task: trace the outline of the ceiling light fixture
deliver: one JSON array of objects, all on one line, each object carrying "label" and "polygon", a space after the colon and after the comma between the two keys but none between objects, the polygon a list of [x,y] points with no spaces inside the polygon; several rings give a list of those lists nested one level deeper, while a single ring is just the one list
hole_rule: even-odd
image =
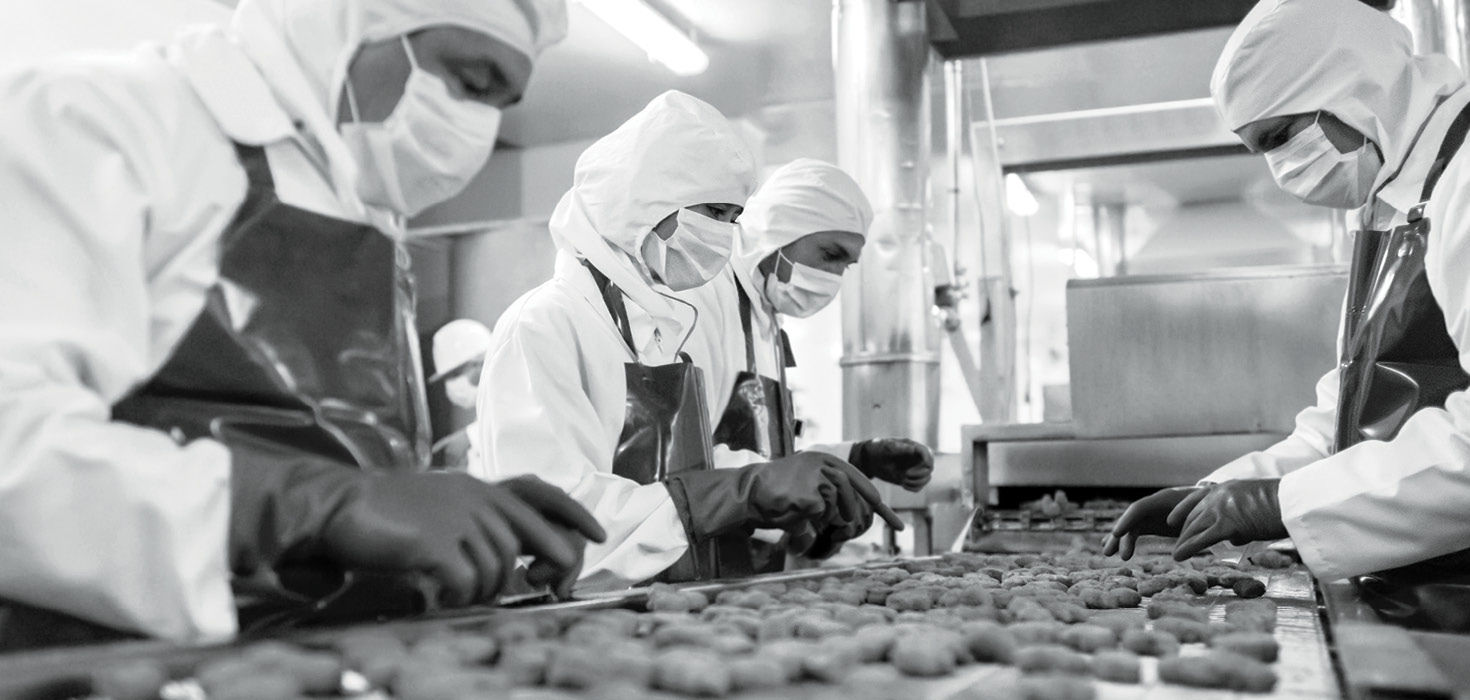
[{"label": "ceiling light fixture", "polygon": [[581,4],[609,26],[646,52],[650,60],[661,64],[680,77],[702,74],[708,67],[710,59],[699,46],[667,17],[642,0],[580,0]]}]

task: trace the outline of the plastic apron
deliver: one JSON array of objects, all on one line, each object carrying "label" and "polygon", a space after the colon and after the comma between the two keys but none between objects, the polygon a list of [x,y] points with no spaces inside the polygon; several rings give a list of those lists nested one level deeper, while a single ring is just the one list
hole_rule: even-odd
[{"label": "plastic apron", "polygon": [[[220,238],[219,277],[198,317],[151,380],[113,406],[113,419],[164,430],[181,443],[207,437],[229,446],[241,440],[264,440],[305,453],[341,462],[344,468],[379,470],[421,470],[427,466],[429,439],[425,394],[414,320],[414,290],[407,252],[394,240],[371,226],[336,219],[284,204],[277,197],[264,149],[236,144],[237,155],[248,176],[247,198]],[[0,602],[0,648],[96,641],[125,635],[59,613]],[[283,578],[308,581],[314,596],[333,591],[339,599],[348,587],[338,577],[300,570]],[[282,604],[311,603],[311,599],[295,598]]]},{"label": "plastic apron", "polygon": [[[1366,440],[1391,440],[1414,413],[1425,407],[1442,407],[1449,394],[1470,385],[1470,380],[1459,364],[1459,353],[1446,328],[1443,313],[1430,290],[1425,269],[1426,238],[1432,234],[1432,223],[1425,215],[1426,205],[1446,165],[1455,156],[1470,130],[1470,109],[1468,105],[1451,125],[1426,178],[1418,205],[1412,208],[1405,224],[1387,232],[1366,230],[1357,233],[1350,276],[1340,362],[1340,389],[1334,453]],[[1418,584],[1447,577],[1460,578],[1470,572],[1470,549],[1387,572],[1361,577],[1357,580],[1365,598],[1387,616],[1408,619],[1418,613],[1403,613]]]},{"label": "plastic apron", "polygon": [[[673,473],[713,469],[712,449],[707,430],[709,412],[705,400],[703,373],[684,352],[678,352],[679,361],[659,366],[644,365],[636,361],[625,363],[626,403],[624,424],[612,460],[613,474],[644,485],[660,482]],[[718,541],[691,546],[688,553],[656,578],[660,581],[673,582],[710,579],[723,576]],[[582,261],[594,280],[606,306],[629,352],[636,358],[638,353],[632,335],[622,291],[591,263]]]}]

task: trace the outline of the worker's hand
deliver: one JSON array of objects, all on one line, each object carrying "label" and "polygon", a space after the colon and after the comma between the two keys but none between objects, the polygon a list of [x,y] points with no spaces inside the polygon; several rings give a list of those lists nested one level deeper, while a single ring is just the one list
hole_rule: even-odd
[{"label": "worker's hand", "polygon": [[1143,535],[1178,536],[1190,509],[1204,496],[1203,489],[1196,487],[1176,487],[1161,490],[1131,504],[1119,518],[1112,531],[1105,539],[1103,545],[1103,555],[1110,556],[1118,552],[1124,560],[1130,559],[1134,553],[1138,537]]},{"label": "worker's hand", "polygon": [[347,569],[420,571],[440,582],[444,604],[453,605],[494,601],[520,555],[531,555],[538,578],[546,582],[579,570],[583,554],[580,536],[602,542],[606,534],[586,510],[564,493],[530,476],[491,485],[462,473],[365,475],[324,522],[316,549],[320,555]]},{"label": "worker's hand", "polygon": [[803,452],[771,462],[753,464],[739,469],[724,469],[683,472],[669,476],[666,484],[692,539],[702,540],[740,529],[777,528],[795,533],[809,523],[813,530],[831,529],[845,536],[853,536],[866,530],[875,512],[896,529],[903,530],[903,523],[883,501],[874,485],[853,466],[831,455],[814,452]]},{"label": "worker's hand", "polygon": [[912,492],[920,491],[931,479],[935,460],[928,447],[915,441],[901,438],[881,438],[854,443],[849,455],[849,461],[868,477],[879,479],[898,485]]},{"label": "worker's hand", "polygon": [[1228,481],[1203,487],[1201,496],[1186,517],[1173,553],[1175,560],[1183,561],[1220,542],[1227,541],[1237,546],[1257,541],[1282,539],[1290,536],[1283,523],[1279,501],[1280,479],[1244,479]]}]

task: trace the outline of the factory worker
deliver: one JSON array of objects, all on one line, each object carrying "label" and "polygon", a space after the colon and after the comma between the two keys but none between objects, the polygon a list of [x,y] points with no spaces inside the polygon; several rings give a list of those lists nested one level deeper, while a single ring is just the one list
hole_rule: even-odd
[{"label": "factory worker", "polygon": [[47,64],[0,76],[0,196],[7,253],[0,255],[0,602],[0,646],[47,643],[44,634],[80,623],[179,640],[222,638],[238,630],[231,574],[254,590],[275,585],[278,572],[304,569],[336,577],[358,569],[430,578],[450,605],[492,598],[518,555],[529,555],[542,582],[577,570],[580,538],[601,536],[595,521],[564,494],[534,479],[491,487],[463,474],[420,474],[428,448],[407,258],[399,242],[404,217],[455,193],[486,162],[495,141],[500,109],[518,99],[537,53],[565,33],[561,0],[241,0],[229,27],[197,27],[168,45]]},{"label": "factory worker", "polygon": [[[830,304],[840,290],[844,271],[859,260],[873,216],[870,204],[858,184],[836,165],[803,157],[776,169],[752,196],[740,218],[731,264],[712,282],[684,295],[699,308],[702,322],[689,352],[710,380],[716,428],[714,433],[716,462],[723,467],[763,461],[793,453],[794,421],[785,379],[785,368],[796,365],[779,319],[784,316],[808,318]],[[888,438],[812,448],[843,457],[866,475],[917,491],[928,483],[933,467],[933,456],[925,446],[911,440]]]},{"label": "factory worker", "polygon": [[[435,374],[428,379],[430,386],[442,386],[446,399],[455,407],[473,410],[476,404],[478,384],[485,355],[491,343],[491,330],[481,322],[471,319],[455,319],[440,327],[433,336],[432,351]],[[462,467],[478,459],[478,426],[472,423],[468,426],[456,428],[434,445],[433,450],[438,464]]]},{"label": "factory worker", "polygon": [[1458,68],[1442,55],[1414,56],[1408,31],[1385,14],[1353,0],[1266,0],[1255,7],[1226,44],[1210,86],[1222,119],[1252,151],[1263,154],[1281,188],[1307,203],[1357,212],[1357,232],[1337,366],[1317,384],[1317,405],[1299,413],[1293,434],[1276,445],[1226,464],[1194,487],[1164,490],[1130,506],[1104,547],[1130,555],[1138,534],[1181,535],[1173,555],[1182,559],[1220,541],[1241,543],[1290,537],[1312,573],[1326,581],[1430,561],[1424,568],[1455,567],[1455,555],[1470,544],[1470,395],[1466,394],[1470,344],[1470,159],[1462,145],[1470,124],[1470,93]]},{"label": "factory worker", "polygon": [[484,453],[477,473],[491,480],[532,473],[569,492],[595,514],[609,534],[606,544],[588,546],[583,582],[590,587],[623,586],[649,579],[684,580],[730,573],[726,557],[753,527],[796,528],[810,524],[865,529],[879,500],[875,488],[850,465],[827,455],[805,455],[728,470],[711,470],[709,401],[699,371],[682,350],[699,322],[694,307],[670,295],[704,285],[726,266],[733,241],[734,221],[754,186],[752,155],[720,112],[685,93],[665,93],[578,157],[572,187],[561,199],[548,224],[559,250],[552,279],[516,300],[498,321],[480,384],[478,416]]}]

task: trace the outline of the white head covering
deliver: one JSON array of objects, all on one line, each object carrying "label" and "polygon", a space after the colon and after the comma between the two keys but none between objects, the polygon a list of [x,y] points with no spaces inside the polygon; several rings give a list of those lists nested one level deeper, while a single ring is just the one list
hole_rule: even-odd
[{"label": "white head covering", "polygon": [[1426,123],[1441,98],[1464,86],[1465,80],[1456,66],[1443,55],[1414,56],[1408,29],[1384,13],[1355,0],[1262,0],[1253,8],[1227,42],[1211,79],[1211,93],[1227,128],[1234,130],[1260,119],[1325,110],[1364,135],[1381,149],[1384,161],[1377,186],[1397,172],[1422,124]]},{"label": "white head covering", "polygon": [[229,29],[232,36],[258,68],[287,112],[319,143],[328,160],[334,187],[342,201],[361,204],[354,190],[357,167],[336,129],[337,112],[349,65],[362,44],[387,39],[437,25],[461,26],[497,38],[534,60],[541,50],[566,36],[566,0],[240,0]]},{"label": "white head covering", "polygon": [[645,311],[654,316],[674,318],[669,302],[650,287],[640,248],[656,224],[685,207],[705,203],[744,204],[755,185],[753,158],[743,140],[720,112],[708,104],[682,92],[668,90],[611,133],[590,145],[577,160],[572,188],[559,200],[548,225],[558,248],[587,259]]},{"label": "white head covering", "polygon": [[447,374],[470,362],[481,360],[490,348],[492,336],[490,329],[484,324],[474,319],[455,319],[442,326],[434,333],[432,347],[433,363],[435,374],[430,378],[431,382],[439,380]]},{"label": "white head covering", "polygon": [[772,173],[750,199],[739,220],[739,235],[733,265],[752,282],[761,278],[756,269],[760,262],[779,249],[806,236],[823,231],[847,231],[865,237],[873,218],[872,206],[856,181],[839,167],[817,159],[801,158],[787,163]]}]

